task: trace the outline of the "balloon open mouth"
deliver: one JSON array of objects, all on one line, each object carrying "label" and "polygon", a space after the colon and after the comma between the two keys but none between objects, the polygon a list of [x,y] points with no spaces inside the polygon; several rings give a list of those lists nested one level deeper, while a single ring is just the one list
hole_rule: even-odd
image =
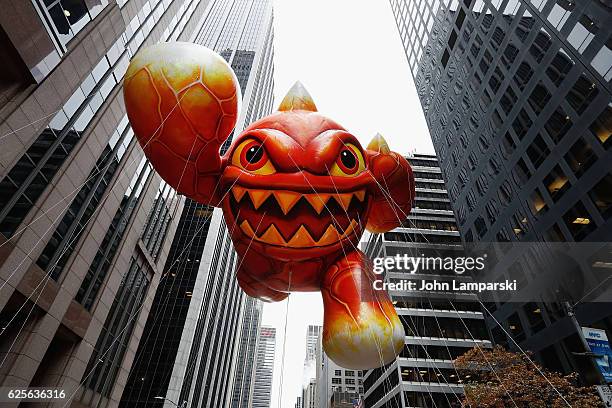
[{"label": "balloon open mouth", "polygon": [[236,185],[231,189],[230,207],[237,226],[249,237],[256,241],[289,248],[321,247],[335,244],[344,239],[361,233],[363,217],[367,202],[365,189],[344,193],[303,193],[286,190],[268,190],[250,189]]}]

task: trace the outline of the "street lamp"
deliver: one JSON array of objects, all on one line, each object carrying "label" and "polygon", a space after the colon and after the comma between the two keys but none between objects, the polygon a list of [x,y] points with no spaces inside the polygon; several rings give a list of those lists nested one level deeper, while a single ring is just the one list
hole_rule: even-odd
[{"label": "street lamp", "polygon": [[187,402],[185,399],[180,406],[175,402],[167,398],[160,396],[155,396],[154,399],[158,399],[167,401],[169,402],[178,408],[186,408],[187,404]]}]

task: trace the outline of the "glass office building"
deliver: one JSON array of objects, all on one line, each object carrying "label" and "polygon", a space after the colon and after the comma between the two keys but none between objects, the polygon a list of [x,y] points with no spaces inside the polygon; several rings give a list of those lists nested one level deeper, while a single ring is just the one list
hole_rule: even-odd
[{"label": "glass office building", "polygon": [[252,403],[251,408],[269,408],[271,403],[274,368],[276,341],[276,329],[271,327],[262,326],[260,329],[257,350]]},{"label": "glass office building", "polygon": [[0,335],[1,383],[8,386],[61,388],[78,406],[117,406],[157,288],[166,278],[162,275],[184,200],[153,171],[136,142],[125,113],[121,91],[121,80],[131,57],[141,48],[160,41],[187,39],[206,8],[208,2],[192,1],[47,1],[6,1],[0,19],[0,42],[3,52],[3,78],[0,93],[2,99],[0,165],[0,319],[3,329]]},{"label": "glass office building", "polygon": [[[401,320],[406,334],[405,346],[396,360],[386,366],[365,372],[363,379],[366,407],[443,407],[460,406],[464,380],[454,367],[453,360],[474,347],[491,347],[483,313],[475,295],[437,291],[428,292],[395,290],[388,292]],[[416,198],[412,210],[400,227],[383,234],[373,234],[364,246],[364,251],[370,258],[402,256],[423,257],[456,257],[464,255],[463,248],[437,158],[433,155],[415,154],[406,157],[412,167],[415,179]],[[442,270],[431,270],[414,272],[387,270],[385,281],[392,282],[409,279],[419,282],[423,279],[470,281],[469,277]]]},{"label": "glass office building", "polygon": [[[121,405],[127,407],[173,406],[164,397],[179,404],[188,403],[190,407],[231,406],[239,407],[249,403],[252,387],[254,337],[260,323],[261,306],[259,301],[248,298],[237,285],[234,271],[238,260],[220,211],[187,199],[173,243],[173,250],[188,252],[181,263],[167,263],[164,272],[168,277],[166,285],[160,286],[153,303],[153,310],[147,322],[127,387],[122,397]],[[236,74],[242,91],[242,108],[235,132],[239,131],[253,121],[271,112],[273,93],[273,50],[272,3],[267,0],[243,0],[225,1],[217,0],[209,3],[188,40],[215,50],[229,63]],[[231,141],[231,137],[220,149],[224,152]]]},{"label": "glass office building", "polygon": [[[599,256],[612,239],[612,144],[610,136],[612,129],[612,9],[607,1],[537,0],[477,0],[445,1],[390,0],[391,5],[430,132],[462,238],[466,242],[543,242],[602,243],[588,247],[575,245],[586,259]],[[561,305],[535,300],[527,303],[508,303],[502,299],[488,305],[504,329],[489,319],[495,341],[516,348],[517,344],[536,352],[536,357],[548,367],[564,372],[578,370],[589,383],[589,362],[572,353],[583,351],[577,334]],[[591,295],[578,304],[576,314],[581,325],[611,330],[612,308],[609,304],[588,302],[597,297]],[[509,270],[515,262],[526,271],[535,263],[526,256],[516,256],[512,259],[501,257],[499,262]],[[585,288],[595,287],[599,280],[585,281]],[[606,270],[596,266],[594,275],[604,276]]]}]

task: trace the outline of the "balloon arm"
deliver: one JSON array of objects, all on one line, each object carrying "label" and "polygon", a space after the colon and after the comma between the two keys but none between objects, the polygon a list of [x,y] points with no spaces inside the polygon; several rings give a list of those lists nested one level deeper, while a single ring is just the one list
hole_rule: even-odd
[{"label": "balloon arm", "polygon": [[370,171],[374,181],[371,202],[367,218],[366,228],[370,231],[376,233],[386,232],[401,225],[402,221],[406,219],[412,207],[415,195],[415,184],[412,169],[404,157],[392,151],[384,152],[367,150],[370,160]]}]

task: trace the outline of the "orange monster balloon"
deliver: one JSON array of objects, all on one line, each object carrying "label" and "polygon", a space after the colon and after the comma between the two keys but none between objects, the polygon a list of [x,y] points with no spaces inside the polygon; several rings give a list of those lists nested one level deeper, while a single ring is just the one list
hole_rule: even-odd
[{"label": "orange monster balloon", "polygon": [[190,43],[162,43],[139,52],[131,62],[124,80],[124,93],[127,112],[135,133],[147,156],[160,175],[181,193],[199,202],[221,207],[240,259],[237,277],[239,284],[248,295],[268,301],[281,301],[294,291],[321,291],[324,303],[323,346],[330,358],[343,367],[355,369],[374,368],[392,361],[404,345],[404,329],[386,292],[374,290],[371,262],[356,247],[365,228],[373,232],[383,232],[397,227],[410,211],[414,196],[414,181],[411,168],[402,156],[390,150],[382,137],[377,136],[365,150],[353,135],[334,121],[318,113],[314,103],[301,84],[296,83],[282,102],[278,111],[252,124],[236,137],[226,154],[221,158],[219,151],[235,125],[241,97],[236,77],[226,62],[211,50]]}]

